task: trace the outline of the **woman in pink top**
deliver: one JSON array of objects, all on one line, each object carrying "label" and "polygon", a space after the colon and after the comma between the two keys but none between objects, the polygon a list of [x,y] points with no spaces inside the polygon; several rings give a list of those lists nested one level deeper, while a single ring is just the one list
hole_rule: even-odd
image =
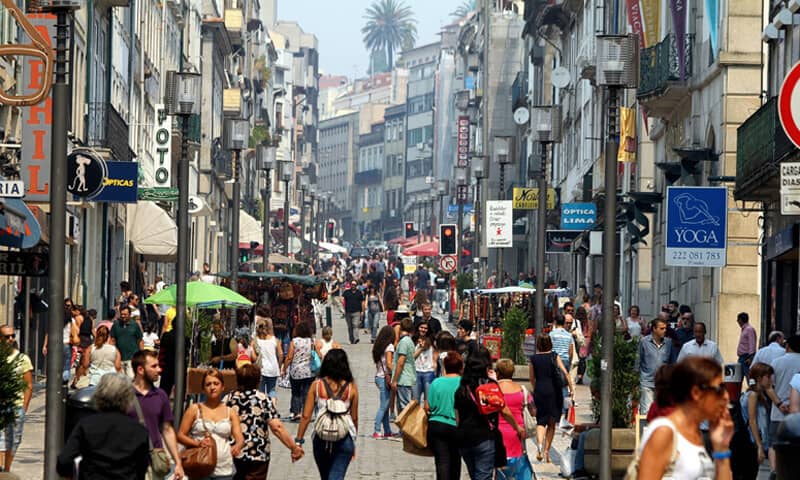
[{"label": "woman in pink top", "polygon": [[[507,466],[497,470],[497,479],[531,480],[534,472],[525,451],[523,441],[519,438],[515,429],[501,416],[499,420],[499,430],[502,435],[507,457]],[[499,386],[504,395],[505,403],[519,426],[524,426],[523,409],[527,407],[531,414],[536,415],[532,395],[512,380],[515,368],[514,362],[506,357],[497,361],[495,368]]]}]

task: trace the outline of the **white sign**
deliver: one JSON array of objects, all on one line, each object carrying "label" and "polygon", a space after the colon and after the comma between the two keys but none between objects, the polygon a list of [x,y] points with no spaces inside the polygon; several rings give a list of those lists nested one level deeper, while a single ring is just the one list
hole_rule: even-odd
[{"label": "white sign", "polygon": [[172,154],[171,150],[172,138],[172,116],[167,115],[163,103],[156,106],[156,120],[154,138],[153,156],[155,159],[155,187],[160,188],[167,188],[171,187],[171,164]]},{"label": "white sign", "polygon": [[189,208],[188,209],[188,213],[192,216],[199,216],[200,213],[202,213],[206,205],[204,201],[199,197],[194,195],[190,195],[188,203]]},{"label": "white sign", "polygon": [[780,173],[781,215],[800,215],[800,162],[780,163]]},{"label": "white sign", "polygon": [[513,245],[513,200],[502,200],[498,201],[486,201],[486,226],[487,248],[511,248]]},{"label": "white sign", "polygon": [[795,192],[781,192],[781,198],[780,196],[781,206],[781,215],[800,215],[800,191]]},{"label": "white sign", "polygon": [[4,180],[0,182],[0,197],[9,198],[22,198],[25,192],[24,185],[23,181],[10,181]]}]

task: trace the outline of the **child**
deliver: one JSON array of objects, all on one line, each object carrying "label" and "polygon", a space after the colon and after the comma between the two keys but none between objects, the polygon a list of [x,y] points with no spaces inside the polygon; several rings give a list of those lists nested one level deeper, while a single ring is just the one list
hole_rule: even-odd
[{"label": "child", "polygon": [[322,330],[322,338],[316,340],[315,344],[315,348],[321,359],[323,359],[329,350],[341,348],[340,344],[332,339],[332,328],[328,326],[324,326]]}]

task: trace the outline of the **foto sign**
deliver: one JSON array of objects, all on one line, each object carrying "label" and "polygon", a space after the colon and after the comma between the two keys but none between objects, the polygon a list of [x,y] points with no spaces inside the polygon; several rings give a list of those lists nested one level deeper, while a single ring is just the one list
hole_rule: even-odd
[{"label": "foto sign", "polygon": [[513,201],[509,200],[499,200],[495,201],[486,201],[486,239],[488,248],[511,248],[513,245]]},{"label": "foto sign", "polygon": [[667,187],[667,198],[666,231],[667,235],[665,264],[669,266],[702,267],[724,267],[726,263],[727,213],[727,187]]},{"label": "foto sign", "polygon": [[786,75],[779,91],[778,100],[778,113],[780,122],[787,136],[794,144],[800,148],[800,89],[797,87],[800,82],[800,62],[797,62],[789,71]]},{"label": "foto sign", "polygon": [[566,230],[581,231],[592,228],[596,222],[597,212],[597,206],[593,203],[588,202],[584,203],[567,203],[562,205],[561,212],[561,230]]},{"label": "foto sign", "polygon": [[172,136],[172,116],[166,115],[166,109],[162,103],[156,106],[156,126],[154,138],[154,154],[153,156],[156,160],[156,168],[154,176],[155,184],[155,188],[169,188],[171,185],[171,160],[172,156],[171,152]]}]

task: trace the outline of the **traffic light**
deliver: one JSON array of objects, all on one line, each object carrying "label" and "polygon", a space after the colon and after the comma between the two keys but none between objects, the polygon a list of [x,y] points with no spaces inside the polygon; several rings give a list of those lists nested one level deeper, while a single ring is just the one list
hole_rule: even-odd
[{"label": "traffic light", "polygon": [[406,221],[404,225],[405,238],[410,238],[416,235],[416,231],[415,224],[414,222],[410,222]]},{"label": "traffic light", "polygon": [[439,227],[439,255],[456,255],[457,253],[456,224],[441,224]]},{"label": "traffic light", "polygon": [[326,238],[329,242],[334,236],[334,232],[335,224],[333,221],[328,221],[326,225]]}]

